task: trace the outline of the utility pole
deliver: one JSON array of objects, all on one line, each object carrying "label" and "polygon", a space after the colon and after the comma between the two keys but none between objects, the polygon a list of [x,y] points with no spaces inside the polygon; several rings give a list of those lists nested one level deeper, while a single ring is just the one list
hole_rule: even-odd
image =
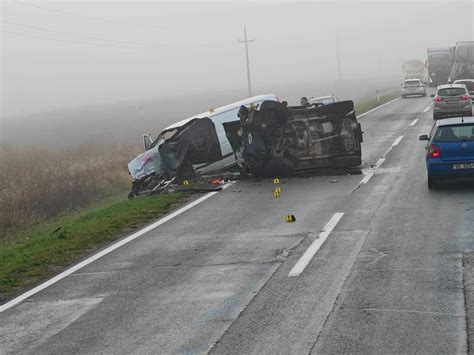
[{"label": "utility pole", "polygon": [[246,27],[244,24],[244,40],[241,40],[237,39],[237,43],[244,43],[245,47],[246,59],[247,70],[248,88],[248,94],[250,98],[252,95],[251,85],[250,66],[249,61],[248,46],[248,42],[254,42],[255,40],[255,38],[248,40],[247,37]]},{"label": "utility pole", "polygon": [[339,81],[343,80],[342,79],[341,66],[340,59],[339,42],[339,34],[336,35],[337,54],[338,69]]}]

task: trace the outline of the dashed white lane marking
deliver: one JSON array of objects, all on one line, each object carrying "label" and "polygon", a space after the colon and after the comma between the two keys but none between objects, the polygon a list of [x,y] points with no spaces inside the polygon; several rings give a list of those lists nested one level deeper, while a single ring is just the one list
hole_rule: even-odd
[{"label": "dashed white lane marking", "polygon": [[396,146],[400,143],[404,136],[403,134],[402,136],[400,136],[396,139],[392,145],[392,147]]},{"label": "dashed white lane marking", "polygon": [[360,118],[370,113],[383,107],[401,99],[400,97],[397,98],[392,100],[374,108],[362,114],[357,116],[357,118]]},{"label": "dashed white lane marking", "polygon": [[[209,192],[209,193],[194,201],[173,212],[159,220],[140,230],[86,259],[36,287],[29,291],[0,306],[0,313],[1,313],[41,291],[63,279],[78,270],[86,266],[108,254],[126,244],[142,236],[148,232],[167,222],[208,199],[218,193],[219,191]],[[224,189],[233,184],[233,182],[222,186]]]},{"label": "dashed white lane marking", "polygon": [[428,112],[431,108],[431,105],[427,107],[423,110],[423,114],[424,113]]},{"label": "dashed white lane marking", "polygon": [[345,212],[336,212],[326,225],[318,236],[318,237],[310,246],[288,274],[288,277],[299,276],[305,269],[314,256],[326,240],[327,238],[343,216]]},{"label": "dashed white lane marking", "polygon": [[380,167],[383,163],[385,160],[385,158],[383,157],[379,159],[375,165],[376,170],[378,168],[380,168]]},{"label": "dashed white lane marking", "polygon": [[416,120],[415,118],[409,126],[413,126],[417,123],[419,119],[417,118]]},{"label": "dashed white lane marking", "polygon": [[363,184],[367,184],[370,180],[375,174],[376,170],[379,169],[386,159],[386,156],[393,148],[394,147],[398,145],[404,137],[404,135],[402,135],[396,138],[396,139],[381,158],[379,159],[373,167],[370,172],[368,172],[360,182],[358,185],[358,187]]},{"label": "dashed white lane marking", "polygon": [[373,176],[374,174],[373,170],[372,172],[371,172],[366,175],[365,176],[360,182],[359,185],[368,183]]}]

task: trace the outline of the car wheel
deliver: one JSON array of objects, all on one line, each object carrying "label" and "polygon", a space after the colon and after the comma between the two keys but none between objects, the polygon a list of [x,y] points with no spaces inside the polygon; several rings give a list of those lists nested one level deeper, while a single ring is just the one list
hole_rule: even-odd
[{"label": "car wheel", "polygon": [[435,186],[435,178],[434,178],[429,175],[428,174],[427,183],[428,189],[433,189]]}]

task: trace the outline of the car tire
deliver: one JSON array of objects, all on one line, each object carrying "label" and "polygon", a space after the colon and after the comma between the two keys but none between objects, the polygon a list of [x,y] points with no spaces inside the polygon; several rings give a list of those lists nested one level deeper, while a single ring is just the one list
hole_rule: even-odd
[{"label": "car tire", "polygon": [[428,175],[427,179],[427,183],[428,189],[433,189],[435,188],[435,184],[436,182],[435,178],[434,178],[429,175]]}]

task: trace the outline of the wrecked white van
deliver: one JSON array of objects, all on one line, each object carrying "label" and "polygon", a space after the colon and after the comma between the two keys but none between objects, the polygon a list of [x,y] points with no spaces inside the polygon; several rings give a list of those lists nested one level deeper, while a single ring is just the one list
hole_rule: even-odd
[{"label": "wrecked white van", "polygon": [[143,193],[158,192],[173,181],[183,179],[191,179],[200,174],[210,174],[229,169],[236,165],[235,155],[224,130],[223,123],[239,121],[238,113],[241,106],[258,107],[263,101],[279,101],[275,94],[257,96],[204,112],[173,124],[165,128],[154,141],[149,135],[144,135],[144,152],[129,162],[128,167],[129,172],[133,179],[130,197]]}]

